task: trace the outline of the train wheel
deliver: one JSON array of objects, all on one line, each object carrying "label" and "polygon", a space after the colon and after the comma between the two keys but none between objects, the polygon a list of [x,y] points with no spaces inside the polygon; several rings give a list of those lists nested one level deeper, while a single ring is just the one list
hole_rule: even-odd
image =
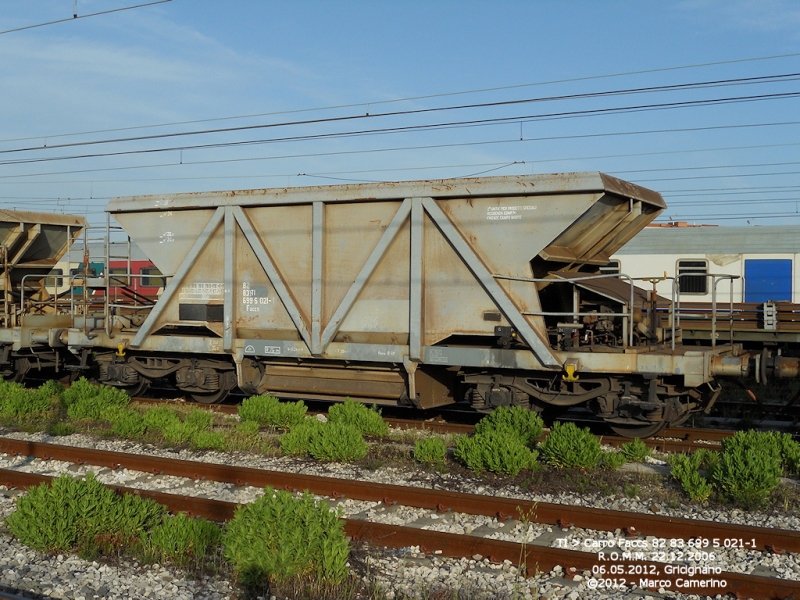
[{"label": "train wheel", "polygon": [[668,423],[665,421],[659,421],[659,422],[635,425],[608,423],[611,429],[620,436],[630,438],[645,438],[653,436],[657,434],[667,427]]},{"label": "train wheel", "polygon": [[180,368],[175,374],[176,387],[194,401],[205,404],[213,404],[223,402],[237,385],[236,371],[231,370],[222,371],[211,367],[194,368],[193,366]]},{"label": "train wheel", "polygon": [[13,369],[9,369],[2,371],[2,379],[9,382],[22,383],[31,367],[30,361],[26,358],[19,358],[10,363],[13,365]]},{"label": "train wheel", "polygon": [[687,412],[675,420],[669,423],[671,427],[678,427],[685,423],[690,417],[698,413],[691,412]]},{"label": "train wheel", "polygon": [[25,378],[25,374],[18,371],[11,371],[2,373],[2,379],[7,382],[19,383],[23,382]]},{"label": "train wheel", "polygon": [[230,393],[231,389],[221,389],[216,392],[210,393],[199,393],[193,392],[188,394],[193,401],[205,404],[214,404],[223,402],[227,398]]},{"label": "train wheel", "polygon": [[149,388],[151,381],[141,376],[139,380],[135,385],[119,388],[126,392],[126,394],[132,398],[144,394]]}]

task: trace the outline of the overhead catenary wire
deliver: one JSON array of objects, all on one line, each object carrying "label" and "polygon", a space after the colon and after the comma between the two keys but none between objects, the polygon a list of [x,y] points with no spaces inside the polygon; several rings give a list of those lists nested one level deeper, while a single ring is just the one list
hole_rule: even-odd
[{"label": "overhead catenary wire", "polygon": [[[287,163],[286,168],[279,168],[287,174],[257,174],[214,176],[209,170],[200,173],[198,177],[185,176],[194,172],[186,169],[192,165],[235,164],[249,161],[275,161],[275,160],[302,159],[303,158],[319,157],[326,157],[326,156],[347,156],[347,155],[372,154],[377,152],[407,152],[412,150],[436,149],[436,148],[463,148],[550,140],[586,139],[608,137],[609,136],[637,135],[656,135],[660,131],[662,133],[674,133],[679,131],[708,131],[713,132],[715,130],[722,131],[739,127],[775,127],[775,126],[792,126],[800,123],[787,120],[781,123],[770,123],[770,124],[728,124],[728,125],[709,126],[705,125],[703,127],[685,127],[685,128],[653,128],[641,131],[609,131],[600,133],[582,133],[569,135],[548,135],[548,136],[524,137],[523,138],[483,140],[475,142],[451,142],[442,144],[394,144],[392,148],[364,148],[366,144],[360,144],[362,147],[348,150],[330,150],[326,152],[305,152],[282,153],[276,149],[273,156],[235,156],[234,152],[226,153],[221,152],[198,152],[189,158],[196,158],[197,160],[182,160],[183,165],[178,163],[176,153],[176,161],[155,161],[156,164],[121,165],[120,162],[123,161],[105,162],[106,166],[96,168],[55,170],[55,172],[46,172],[46,173],[11,172],[9,168],[3,168],[4,175],[0,175],[3,184],[17,185],[25,182],[26,184],[41,185],[41,184],[78,184],[81,183],[110,184],[114,182],[140,181],[145,187],[146,190],[149,187],[157,192],[160,191],[154,187],[147,186],[146,181],[197,181],[197,184],[192,187],[203,187],[209,184],[200,183],[216,179],[229,181],[238,179],[253,181],[269,181],[272,178],[292,178],[294,181],[287,181],[287,185],[293,185],[301,182],[303,177],[325,177],[336,181],[335,174],[346,176],[339,179],[353,181],[354,179],[346,178],[347,175],[357,177],[362,174],[384,172],[406,172],[440,169],[441,171],[456,171],[447,175],[452,177],[469,176],[469,175],[459,175],[458,172],[463,172],[465,169],[476,163],[465,160],[464,164],[456,164],[457,161],[451,161],[450,165],[431,165],[430,162],[426,162],[424,167],[404,166],[400,168],[366,169],[362,168],[357,170],[332,169],[328,167],[355,166],[336,164],[334,161],[307,161],[307,162],[296,161],[298,164]],[[742,177],[761,178],[766,184],[769,180],[765,178],[791,177],[799,173],[788,170],[784,172],[774,171],[769,173],[765,172],[764,167],[770,166],[792,165],[800,163],[788,160],[793,156],[789,156],[781,163],[768,162],[774,156],[759,156],[757,159],[751,161],[736,160],[736,164],[716,164],[707,166],[698,165],[697,162],[688,167],[675,166],[674,162],[684,162],[684,161],[671,161],[665,164],[671,165],[665,168],[645,169],[636,167],[648,165],[646,162],[637,164],[637,161],[618,161],[617,163],[601,163],[608,167],[599,169],[619,176],[628,174],[635,176],[638,181],[633,182],[647,184],[648,182],[678,182],[683,181],[686,184],[680,187],[686,188],[696,181],[698,185],[703,185],[702,180],[719,184],[721,191],[716,193],[716,202],[722,202],[725,198],[741,197],[747,193],[743,191],[740,185],[736,185],[745,181],[737,182],[735,178]],[[540,171],[542,165],[551,164],[552,166],[560,162],[617,160],[622,158],[642,157],[642,156],[679,155],[680,157],[691,153],[765,149],[770,148],[789,148],[798,145],[789,138],[786,143],[775,143],[775,144],[736,144],[737,141],[730,142],[730,138],[719,138],[729,142],[727,145],[719,144],[716,147],[691,148],[689,144],[685,144],[686,149],[666,149],[662,151],[650,151],[644,144],[631,144],[630,148],[620,148],[620,150],[626,150],[641,146],[646,152],[609,152],[603,154],[602,149],[599,152],[584,152],[581,156],[569,156],[569,153],[549,154],[541,150],[551,147],[556,148],[557,144],[542,144],[541,148],[536,148],[541,151],[535,153],[540,155],[541,158],[534,156],[532,161],[536,163],[537,171]],[[234,144],[223,138],[222,140],[208,140],[209,141],[219,142],[205,146],[210,149],[231,147],[229,148],[246,147],[247,145],[270,144],[270,143],[294,142],[303,143],[314,140],[337,139],[334,136],[381,136],[395,133],[395,128],[376,128],[371,131],[342,132],[342,131],[324,131],[324,128],[313,125],[312,126],[323,131],[313,132],[315,136],[285,136],[286,139],[277,139],[277,140],[248,140],[248,139],[231,140]],[[59,182],[43,181],[41,178],[46,175],[67,175],[72,173],[99,173],[109,171],[141,170],[143,169],[165,168],[164,177],[146,177],[146,181],[142,181],[143,178],[135,179],[116,179],[81,178],[80,180],[64,178]],[[502,148],[502,152],[494,153],[493,151],[488,156],[479,154],[477,158],[501,159],[497,163],[477,163],[474,168],[477,168],[477,164],[496,165],[489,167],[492,169],[512,169],[514,165],[522,165],[531,162],[530,152],[522,152],[514,149],[514,145]],[[511,118],[501,117],[505,121],[499,120],[495,122],[480,123],[480,124],[455,123],[434,123],[434,124],[415,125],[405,131],[397,131],[397,133],[413,133],[431,130],[430,127],[441,127],[443,129],[449,129],[497,125],[499,126],[507,125],[509,123],[531,122],[520,118],[519,116]],[[788,204],[791,200],[777,198],[776,195],[794,194],[796,186],[784,186],[785,190],[776,190],[767,197],[760,198],[763,207],[766,203],[776,200],[781,204]],[[129,150],[139,150],[135,153],[145,156],[153,152],[168,152],[172,150],[169,148],[120,148],[119,150],[126,150],[122,153],[126,156],[133,154]],[[44,157],[45,152],[55,151],[57,148],[52,144],[46,150],[41,148],[32,148],[31,151],[38,151],[37,154],[42,155],[36,158],[55,158],[56,160],[69,160],[74,158],[95,158],[92,156],[80,157]],[[79,202],[82,195],[79,187],[77,190],[70,186],[64,189],[70,192],[78,191],[78,194],[73,194],[73,198],[62,201],[74,206]],[[591,116],[593,115],[547,116],[547,115],[534,115],[531,119],[552,119]],[[186,149],[200,151],[206,150],[202,145],[197,145],[197,147],[177,146],[175,149],[178,153]],[[766,188],[759,188],[751,192],[752,195],[767,196]],[[743,169],[756,169],[757,167],[764,171],[759,173],[739,173]],[[85,200],[95,205],[101,199],[97,194]],[[9,161],[5,167],[12,167],[14,165],[23,165],[27,163],[18,161]],[[567,96],[547,96],[549,98],[573,100],[577,98]],[[669,198],[670,192],[659,185],[656,188]],[[689,203],[682,204],[679,201],[670,205],[689,206],[697,206],[697,203]],[[92,140],[92,143],[115,143],[114,140]],[[631,110],[631,107],[614,107],[604,110]],[[297,111],[285,111],[283,114],[296,112],[308,112],[315,109],[301,109]],[[638,176],[650,176],[665,175],[661,178],[643,179]],[[99,154],[96,156],[112,158],[120,154]],[[685,177],[683,174],[687,174],[694,170],[700,176]],[[192,132],[170,132],[176,135],[192,135]],[[580,170],[595,170],[592,165],[587,169],[583,165],[578,165]],[[724,188],[727,184],[736,187],[736,191],[731,191]],[[715,192],[698,189],[698,192],[712,195]],[[800,93],[792,93],[783,102],[791,101],[794,94],[800,95]],[[172,186],[172,189],[182,190],[184,184]],[[403,160],[401,164],[407,164],[409,161],[398,155],[398,160]],[[386,104],[402,101],[402,99],[387,100]],[[599,110],[604,105],[596,101],[595,108]],[[497,89],[511,89],[520,86],[505,86]],[[676,197],[679,193],[690,195],[695,191],[677,192]],[[226,117],[214,120],[234,119],[240,116]],[[476,108],[489,108],[489,103],[474,103],[487,105]],[[370,166],[380,161],[370,161],[369,165],[359,165],[359,166]],[[451,92],[444,95],[457,95],[463,92]],[[606,90],[607,93],[622,92],[620,90]],[[735,200],[736,204],[745,204],[747,201]],[[607,76],[592,76],[587,79],[603,78]],[[675,142],[665,137],[665,144]],[[446,110],[448,107],[439,107],[432,110]],[[147,140],[135,140],[130,143],[141,143],[141,141],[147,142]],[[481,92],[481,90],[467,91],[462,93]],[[182,175],[180,177],[169,177],[170,174]],[[103,192],[112,191],[107,185]],[[525,158],[525,161],[513,160],[514,158]],[[726,171],[725,173],[712,173],[710,171]],[[531,84],[532,85],[545,85],[547,82]],[[499,116],[504,113],[497,113],[487,116]],[[257,154],[244,151],[238,154]],[[255,169],[241,169],[252,173]],[[709,169],[709,173],[700,173],[702,170]],[[213,120],[198,120],[197,122],[209,122]],[[119,130],[130,130],[135,128],[120,128]],[[774,84],[776,81],[765,81],[765,83]],[[625,89],[635,90],[640,88],[629,87]],[[386,133],[380,129],[392,129]],[[784,75],[792,76],[797,74],[785,73]],[[526,172],[533,170],[532,168],[523,169]],[[730,81],[730,80],[715,79],[715,81]],[[466,108],[471,108],[467,103],[463,103]],[[526,127],[526,132],[535,129]],[[32,137],[27,139],[41,139],[40,137]],[[503,130],[500,130],[500,137],[503,137]],[[382,102],[374,102],[370,104],[382,104]],[[491,91],[492,88],[485,88],[485,91]],[[352,106],[365,106],[367,103]],[[308,169],[301,174],[296,172]],[[44,194],[36,197],[46,198]],[[476,177],[479,173],[470,173]],[[38,179],[38,181],[27,181],[31,179]],[[795,56],[795,55],[784,55],[783,57]],[[153,175],[161,175],[161,173],[153,173]],[[728,63],[728,61],[722,61],[722,64]],[[522,99],[519,102],[532,99]],[[651,110],[666,110],[661,108]],[[575,80],[582,80],[583,78],[576,78]],[[733,113],[719,113],[719,114],[733,114]],[[383,113],[375,114],[379,117]],[[371,145],[380,146],[381,143]],[[442,153],[442,157],[446,156],[446,153]],[[97,162],[98,165],[103,164],[100,161]],[[777,91],[777,88],[768,91]],[[428,110],[428,109],[415,109],[415,110]],[[787,76],[786,81],[791,81]],[[716,113],[713,118],[718,118]],[[228,132],[220,133],[221,136]],[[651,86],[655,88],[663,86]],[[269,113],[269,114],[281,114],[281,113]],[[127,143],[121,140],[119,143]],[[574,165],[568,165],[568,169]],[[41,200],[41,202],[47,202],[47,200]],[[714,202],[706,199],[706,202]],[[388,119],[391,115],[386,114]],[[692,102],[699,102],[697,99]],[[213,131],[208,134],[215,134]],[[476,155],[469,158],[476,158]],[[205,157],[210,155],[207,160]],[[286,133],[295,133],[294,131]],[[419,160],[413,161],[419,163]],[[622,170],[623,167],[628,170]],[[149,127],[149,126],[141,126],[141,127]],[[113,137],[121,137],[121,136],[113,136]],[[719,100],[719,99],[712,99],[712,100]],[[716,64],[716,63],[709,63]]]},{"label": "overhead catenary wire", "polygon": [[171,2],[171,0],[154,0],[154,1],[136,5],[123,7],[81,15],[76,14],[71,17],[30,25],[15,28],[2,31],[0,31],[0,35],[27,30],[67,22],[71,22],[80,19],[99,16],[119,12],[151,6],[164,3]]},{"label": "overhead catenary wire", "polygon": [[[366,169],[351,169],[332,171],[321,171],[309,173],[299,173],[295,172],[249,175],[245,174],[229,175],[189,175],[180,177],[148,178],[148,182],[163,181],[239,180],[252,179],[262,179],[312,177],[334,179],[345,181],[356,181],[371,182],[371,180],[358,179],[354,177],[332,177],[338,175],[355,175],[371,173],[407,172],[433,170],[485,167],[499,168],[515,165],[524,165],[538,162],[534,160],[518,160],[514,161],[487,163],[432,165],[397,167],[393,168],[385,167]],[[655,180],[637,179],[635,183],[645,183],[649,181],[679,181],[687,179],[729,179],[743,177],[782,175],[800,175],[800,171],[783,171],[785,172],[753,173],[735,173],[719,174],[697,177],[668,177]],[[103,183],[140,182],[140,179],[117,179],[107,180],[65,181],[60,183]],[[708,167],[680,167],[657,169],[658,172],[679,171],[688,169],[703,168],[717,169],[716,164]],[[449,175],[443,178],[468,177],[474,175]],[[625,171],[610,171],[615,175],[624,175]],[[800,161],[788,163],[774,163],[778,166],[785,164],[800,164]],[[768,166],[767,162],[752,166]],[[669,191],[662,191],[663,195],[668,195]],[[739,167],[746,167],[749,165],[739,165]]]},{"label": "overhead catenary wire", "polygon": [[[635,131],[612,132],[563,136],[526,137],[521,140],[515,137],[507,139],[470,142],[461,142],[350,150],[288,154],[260,157],[247,157],[190,161],[186,160],[141,165],[80,169],[44,172],[0,175],[0,180],[67,174],[74,174],[158,168],[177,166],[204,165],[292,159],[404,151],[478,146],[567,139],[576,139],[598,137],[690,132],[716,130],[800,125],[800,121],[761,123]],[[551,158],[536,158],[537,163],[563,162],[585,160],[600,160],[638,156],[651,156],[700,152],[713,152],[748,149],[756,149],[797,146],[800,141],[780,144],[769,144],[708,148],[668,151],[640,152],[635,153]],[[102,181],[130,181],[106,179]],[[65,183],[61,181],[40,183]]]},{"label": "overhead catenary wire", "polygon": [[442,129],[475,127],[510,123],[548,120],[660,110],[666,110],[737,103],[799,98],[800,92],[781,93],[661,103],[575,111],[566,111],[533,115],[519,115],[508,117],[499,117],[419,125],[402,126],[319,134],[299,135],[253,140],[247,140],[155,148],[115,151],[89,154],[31,158],[0,161],[0,165],[24,164],[103,157],[148,154],[186,150],[239,147],[253,145],[294,141],[303,141],[376,135],[437,130]]},{"label": "overhead catenary wire", "polygon": [[313,108],[296,109],[201,119],[177,121],[135,126],[91,130],[87,131],[23,137],[0,140],[1,143],[47,138],[56,138],[136,130],[222,121],[294,114],[399,103],[422,100],[518,89],[540,86],[588,81],[700,68],[799,57],[800,53],[781,54],[692,64],[622,72],[511,85],[405,97],[393,99],[375,100]]},{"label": "overhead catenary wire", "polygon": [[[0,154],[4,154],[121,143],[167,139],[182,137],[226,133],[233,133],[294,126],[316,125],[369,119],[374,120],[382,118],[417,115],[482,108],[494,108],[524,104],[595,98],[691,89],[704,89],[708,87],[762,83],[773,83],[777,81],[795,81],[800,79],[800,73],[785,74],[658,86],[545,97],[508,100],[441,107],[411,109],[380,113],[357,114],[273,123],[267,123],[181,132],[173,132],[97,140],[89,140],[0,150]],[[514,121],[582,114],[591,114],[622,110],[626,111],[661,106],[689,106],[695,103],[720,103],[797,96],[799,92],[790,92],[783,94],[774,94],[700,100],[671,103],[645,105],[638,107],[625,107],[563,112],[531,116],[503,118]]]},{"label": "overhead catenary wire", "polygon": [[755,188],[749,188],[737,187],[735,191],[729,188],[702,188],[695,190],[662,190],[661,194],[668,194],[672,197],[691,196],[739,195],[748,194],[771,193],[793,193],[800,190],[800,185],[794,185],[790,186],[767,186]]},{"label": "overhead catenary wire", "polygon": [[[688,220],[696,221],[700,219],[711,222],[717,221],[736,220],[772,219],[779,218],[800,218],[800,212],[785,213],[763,213],[755,214],[721,215],[718,213],[707,215],[691,215]],[[657,223],[673,222],[680,219],[670,219],[664,221],[656,220]]]},{"label": "overhead catenary wire", "polygon": [[[771,204],[796,204],[800,202],[800,198],[758,198],[760,199],[744,200],[724,200],[706,202],[707,205],[724,204],[725,206],[744,205],[753,205],[770,203]],[[668,203],[670,210],[674,207],[695,206],[696,202],[686,201],[669,201]],[[667,200],[671,197],[667,195]]]}]

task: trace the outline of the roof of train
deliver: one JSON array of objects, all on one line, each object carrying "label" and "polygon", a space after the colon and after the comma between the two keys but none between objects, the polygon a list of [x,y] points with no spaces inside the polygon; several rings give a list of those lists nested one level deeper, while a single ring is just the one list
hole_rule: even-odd
[{"label": "roof of train", "polygon": [[793,225],[780,225],[778,226],[662,227],[645,228],[624,246],[614,254],[618,255],[671,254],[771,254],[800,253],[800,227]]},{"label": "roof of train", "polygon": [[665,207],[663,197],[654,191],[600,172],[582,172],[529,175],[498,176],[452,179],[349,184],[208,192],[122,197],[112,199],[106,207],[108,213],[122,213],[217,207],[232,205],[253,206],[276,204],[308,203],[313,201],[338,202],[389,200],[418,197],[453,198],[475,196],[489,196],[561,194],[576,194],[591,191],[607,191],[633,199],[637,199],[661,208]]}]

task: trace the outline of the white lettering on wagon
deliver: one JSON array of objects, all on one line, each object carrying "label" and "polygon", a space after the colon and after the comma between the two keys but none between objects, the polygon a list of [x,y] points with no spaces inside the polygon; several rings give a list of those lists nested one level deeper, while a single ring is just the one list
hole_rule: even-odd
[{"label": "white lettering on wagon", "polygon": [[445,356],[442,349],[435,348],[431,348],[429,352],[428,358],[428,362],[433,363],[449,363],[449,357]]},{"label": "white lettering on wagon", "polygon": [[179,298],[179,302],[200,302],[212,300],[224,300],[224,285],[221,283],[197,282],[180,287]]},{"label": "white lettering on wagon", "polygon": [[251,285],[249,281],[244,281],[241,288],[242,298],[242,305],[245,313],[257,313],[261,312],[261,306],[267,305],[272,303],[273,299],[268,296],[268,287],[261,285]]},{"label": "white lettering on wagon", "polygon": [[518,220],[522,220],[523,216],[521,212],[532,210],[537,210],[537,205],[529,205],[527,206],[490,206],[486,208],[486,219],[490,221]]}]

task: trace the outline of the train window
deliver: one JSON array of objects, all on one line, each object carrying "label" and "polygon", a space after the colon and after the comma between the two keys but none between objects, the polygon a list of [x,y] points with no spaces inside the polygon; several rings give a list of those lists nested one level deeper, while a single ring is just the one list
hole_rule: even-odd
[{"label": "train window", "polygon": [[45,279],[45,287],[50,288],[61,287],[63,284],[63,269],[59,268],[53,268],[50,273]]},{"label": "train window", "polygon": [[151,268],[142,268],[140,272],[142,276],[142,281],[141,285],[144,287],[165,287],[165,281],[160,270],[153,267]]},{"label": "train window", "polygon": [[614,274],[618,274],[621,272],[621,268],[620,261],[616,260],[612,260],[599,268],[601,274],[610,275]]},{"label": "train window", "polygon": [[[70,277],[74,277],[78,276],[79,279],[83,277],[84,270],[82,266],[76,268],[70,268]],[[88,277],[97,277],[97,270],[93,267],[88,268]]]},{"label": "train window", "polygon": [[124,286],[129,286],[129,281],[128,272],[127,268],[110,268],[109,273],[111,278],[110,285],[115,287]]},{"label": "train window", "polygon": [[708,293],[708,279],[706,276],[708,269],[707,261],[703,260],[678,260],[677,271],[680,278],[679,286],[681,294],[695,294],[704,295]]}]

